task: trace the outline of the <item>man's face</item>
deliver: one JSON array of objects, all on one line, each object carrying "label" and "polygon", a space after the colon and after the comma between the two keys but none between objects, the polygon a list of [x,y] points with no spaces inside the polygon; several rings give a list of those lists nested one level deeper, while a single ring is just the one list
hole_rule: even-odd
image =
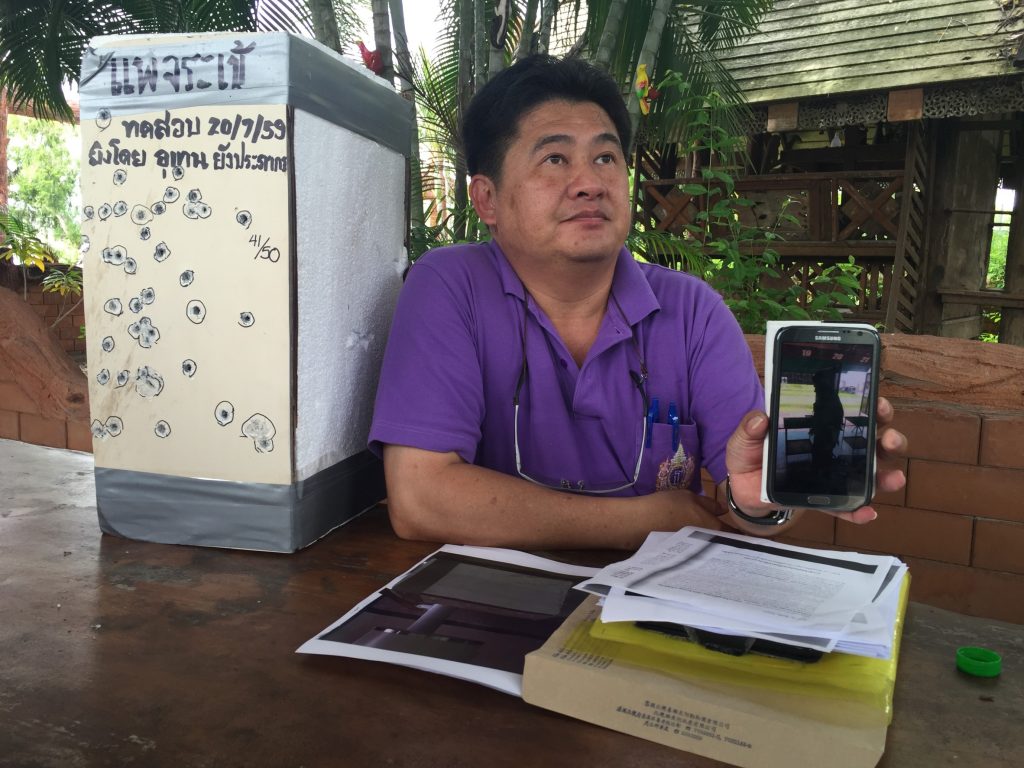
[{"label": "man's face", "polygon": [[630,220],[627,167],[614,125],[603,109],[594,103],[557,100],[543,103],[521,117],[516,135],[505,156],[499,182],[477,175],[473,180],[473,200],[478,213],[515,267],[559,267],[570,263],[614,262],[628,232]]}]

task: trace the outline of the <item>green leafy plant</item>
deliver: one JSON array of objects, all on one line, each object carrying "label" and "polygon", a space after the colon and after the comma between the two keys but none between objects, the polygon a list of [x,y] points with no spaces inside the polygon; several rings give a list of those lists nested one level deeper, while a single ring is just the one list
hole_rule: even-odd
[{"label": "green leafy plant", "polygon": [[[51,327],[55,327],[65,318],[77,309],[82,303],[83,282],[81,268],[74,266],[66,269],[52,268],[48,270],[41,283],[42,292],[58,293],[62,299],[57,318],[51,323]],[[77,302],[67,308],[69,300],[77,297]],[[84,326],[80,326],[80,338],[84,338]]]},{"label": "green leafy plant", "polygon": [[756,203],[736,192],[736,175],[742,168],[746,139],[723,127],[722,114],[729,107],[715,93],[696,101],[689,84],[679,73],[670,73],[658,87],[674,103],[673,110],[689,110],[680,144],[683,153],[699,153],[704,161],[699,180],[681,185],[680,191],[700,202],[691,221],[683,226],[680,246],[691,252],[692,261],[699,264],[698,253],[705,258],[703,272],[699,273],[720,293],[746,333],[764,333],[767,320],[841,320],[840,307],[856,307],[862,269],[850,259],[847,263],[820,264],[812,277],[802,284],[782,273],[783,261],[773,245],[781,241],[783,224],[798,225],[798,221],[788,210],[792,201],[786,200],[773,220],[764,225],[750,225],[756,218],[749,213]]},{"label": "green leafy plant", "polygon": [[35,268],[42,272],[58,258],[55,250],[40,238],[36,229],[24,216],[4,206],[0,206],[0,260],[19,264],[22,271],[24,295],[27,299],[27,271],[31,268]]}]

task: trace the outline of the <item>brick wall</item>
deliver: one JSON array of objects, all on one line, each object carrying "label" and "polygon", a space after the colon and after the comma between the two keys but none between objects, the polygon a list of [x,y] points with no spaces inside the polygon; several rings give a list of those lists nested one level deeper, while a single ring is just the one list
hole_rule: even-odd
[{"label": "brick wall", "polygon": [[[45,323],[48,328],[59,315],[76,304],[80,297],[61,297],[59,293],[44,293],[39,282],[29,282],[27,302],[33,310]],[[64,350],[70,354],[85,355],[85,338],[79,338],[81,327],[85,322],[83,302],[51,330]]]},{"label": "brick wall", "polygon": [[76,363],[72,361],[58,337],[40,317],[40,310],[55,306],[45,303],[27,304],[20,293],[0,288],[0,438],[18,440],[40,445],[91,452],[86,378]]}]

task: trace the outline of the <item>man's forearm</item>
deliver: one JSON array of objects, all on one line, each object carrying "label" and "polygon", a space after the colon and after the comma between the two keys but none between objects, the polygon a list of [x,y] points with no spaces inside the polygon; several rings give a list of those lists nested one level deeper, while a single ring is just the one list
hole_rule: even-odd
[{"label": "man's forearm", "polygon": [[666,491],[639,497],[606,497],[567,493],[532,484],[525,480],[463,462],[452,454],[440,454],[399,446],[387,446],[384,451],[390,515],[397,534],[405,538],[451,543],[532,548],[600,548],[635,549],[651,530],[673,531],[688,525],[718,528],[713,502],[686,491]]}]

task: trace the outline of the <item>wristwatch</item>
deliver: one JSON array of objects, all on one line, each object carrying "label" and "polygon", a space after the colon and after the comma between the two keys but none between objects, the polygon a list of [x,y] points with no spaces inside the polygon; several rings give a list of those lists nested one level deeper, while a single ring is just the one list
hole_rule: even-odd
[{"label": "wristwatch", "polygon": [[731,491],[731,479],[727,474],[726,487],[726,501],[728,509],[736,516],[742,520],[755,525],[768,526],[774,526],[781,525],[787,522],[792,518],[794,509],[784,509],[774,510],[765,516],[757,517],[749,515],[741,510],[736,504]]}]

